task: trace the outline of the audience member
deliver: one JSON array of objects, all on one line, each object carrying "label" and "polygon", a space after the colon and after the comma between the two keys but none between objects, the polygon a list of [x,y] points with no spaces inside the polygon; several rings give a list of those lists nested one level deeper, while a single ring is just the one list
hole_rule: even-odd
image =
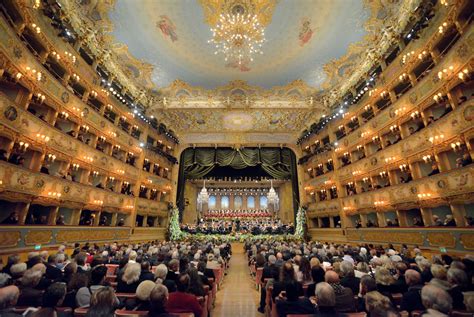
[{"label": "audience member", "polygon": [[194,295],[187,293],[189,286],[189,281],[190,279],[188,274],[184,273],[179,275],[176,281],[177,287],[177,291],[170,294],[168,300],[166,307],[168,311],[172,313],[191,312],[197,317],[201,317],[202,313],[202,308],[197,299]]}]

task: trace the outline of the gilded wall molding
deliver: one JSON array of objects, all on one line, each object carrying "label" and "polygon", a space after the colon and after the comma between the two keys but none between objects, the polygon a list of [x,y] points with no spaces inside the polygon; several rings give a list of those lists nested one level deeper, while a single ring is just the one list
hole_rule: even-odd
[{"label": "gilded wall molding", "polygon": [[448,232],[428,232],[426,235],[428,241],[431,246],[454,248],[456,244],[456,240],[453,234]]},{"label": "gilded wall molding", "polygon": [[16,247],[21,239],[21,232],[19,231],[0,231],[0,246],[4,248],[9,247]]},{"label": "gilded wall molding", "polygon": [[52,238],[52,231],[50,230],[29,230],[26,235],[25,234],[24,241],[25,245],[48,244],[51,242]]}]

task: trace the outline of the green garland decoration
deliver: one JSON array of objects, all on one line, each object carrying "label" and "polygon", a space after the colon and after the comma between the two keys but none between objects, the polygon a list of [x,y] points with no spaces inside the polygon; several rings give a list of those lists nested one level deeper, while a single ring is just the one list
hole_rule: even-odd
[{"label": "green garland decoration", "polygon": [[293,235],[299,239],[303,239],[304,237],[305,232],[304,231],[304,225],[306,221],[306,211],[304,207],[300,206],[297,213],[296,220],[296,225],[295,234]]},{"label": "green garland decoration", "polygon": [[171,213],[170,217],[169,228],[169,237],[171,241],[180,240],[184,239],[187,235],[188,234],[184,232],[180,229],[179,218],[179,208],[175,207],[171,209],[170,213]]}]

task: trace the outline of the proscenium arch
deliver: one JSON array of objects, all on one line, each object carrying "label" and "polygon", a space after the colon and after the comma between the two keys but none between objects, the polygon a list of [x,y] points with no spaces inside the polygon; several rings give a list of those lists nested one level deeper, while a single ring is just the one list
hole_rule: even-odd
[{"label": "proscenium arch", "polygon": [[[298,181],[297,159],[294,150],[288,147],[262,147],[261,150],[277,150],[281,152],[283,149],[287,155],[287,159],[289,171],[289,179],[291,179],[293,199],[292,198],[293,206],[293,220],[296,221],[296,214],[300,204],[300,199]],[[182,214],[184,210],[184,196],[186,176],[185,169],[186,167],[184,163],[185,157],[190,155],[188,151],[193,151],[201,149],[210,150],[217,150],[221,149],[226,150],[233,150],[229,147],[219,147],[215,148],[207,147],[188,147],[182,151],[180,155],[176,197],[176,205],[180,211],[180,220],[182,220]],[[247,147],[244,149],[260,149],[255,147]],[[236,168],[244,168],[242,162]],[[212,169],[209,165],[209,172]]]}]

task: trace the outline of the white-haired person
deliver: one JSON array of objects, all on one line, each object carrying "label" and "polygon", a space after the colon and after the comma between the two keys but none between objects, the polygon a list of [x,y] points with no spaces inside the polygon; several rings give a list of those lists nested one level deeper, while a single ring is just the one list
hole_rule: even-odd
[{"label": "white-haired person", "polygon": [[434,285],[425,285],[422,289],[421,294],[422,302],[426,310],[421,316],[428,317],[448,316],[452,308],[452,300],[449,294],[444,290]]},{"label": "white-haired person", "polygon": [[135,263],[129,262],[126,266],[124,272],[122,276],[118,281],[117,286],[117,292],[122,293],[135,293],[138,286],[140,282],[141,266],[139,263]]},{"label": "white-haired person", "polygon": [[42,302],[43,291],[37,289],[43,275],[42,271],[35,269],[31,268],[31,269],[26,270],[21,279],[20,294],[18,301],[18,306],[37,307],[41,306]]}]

